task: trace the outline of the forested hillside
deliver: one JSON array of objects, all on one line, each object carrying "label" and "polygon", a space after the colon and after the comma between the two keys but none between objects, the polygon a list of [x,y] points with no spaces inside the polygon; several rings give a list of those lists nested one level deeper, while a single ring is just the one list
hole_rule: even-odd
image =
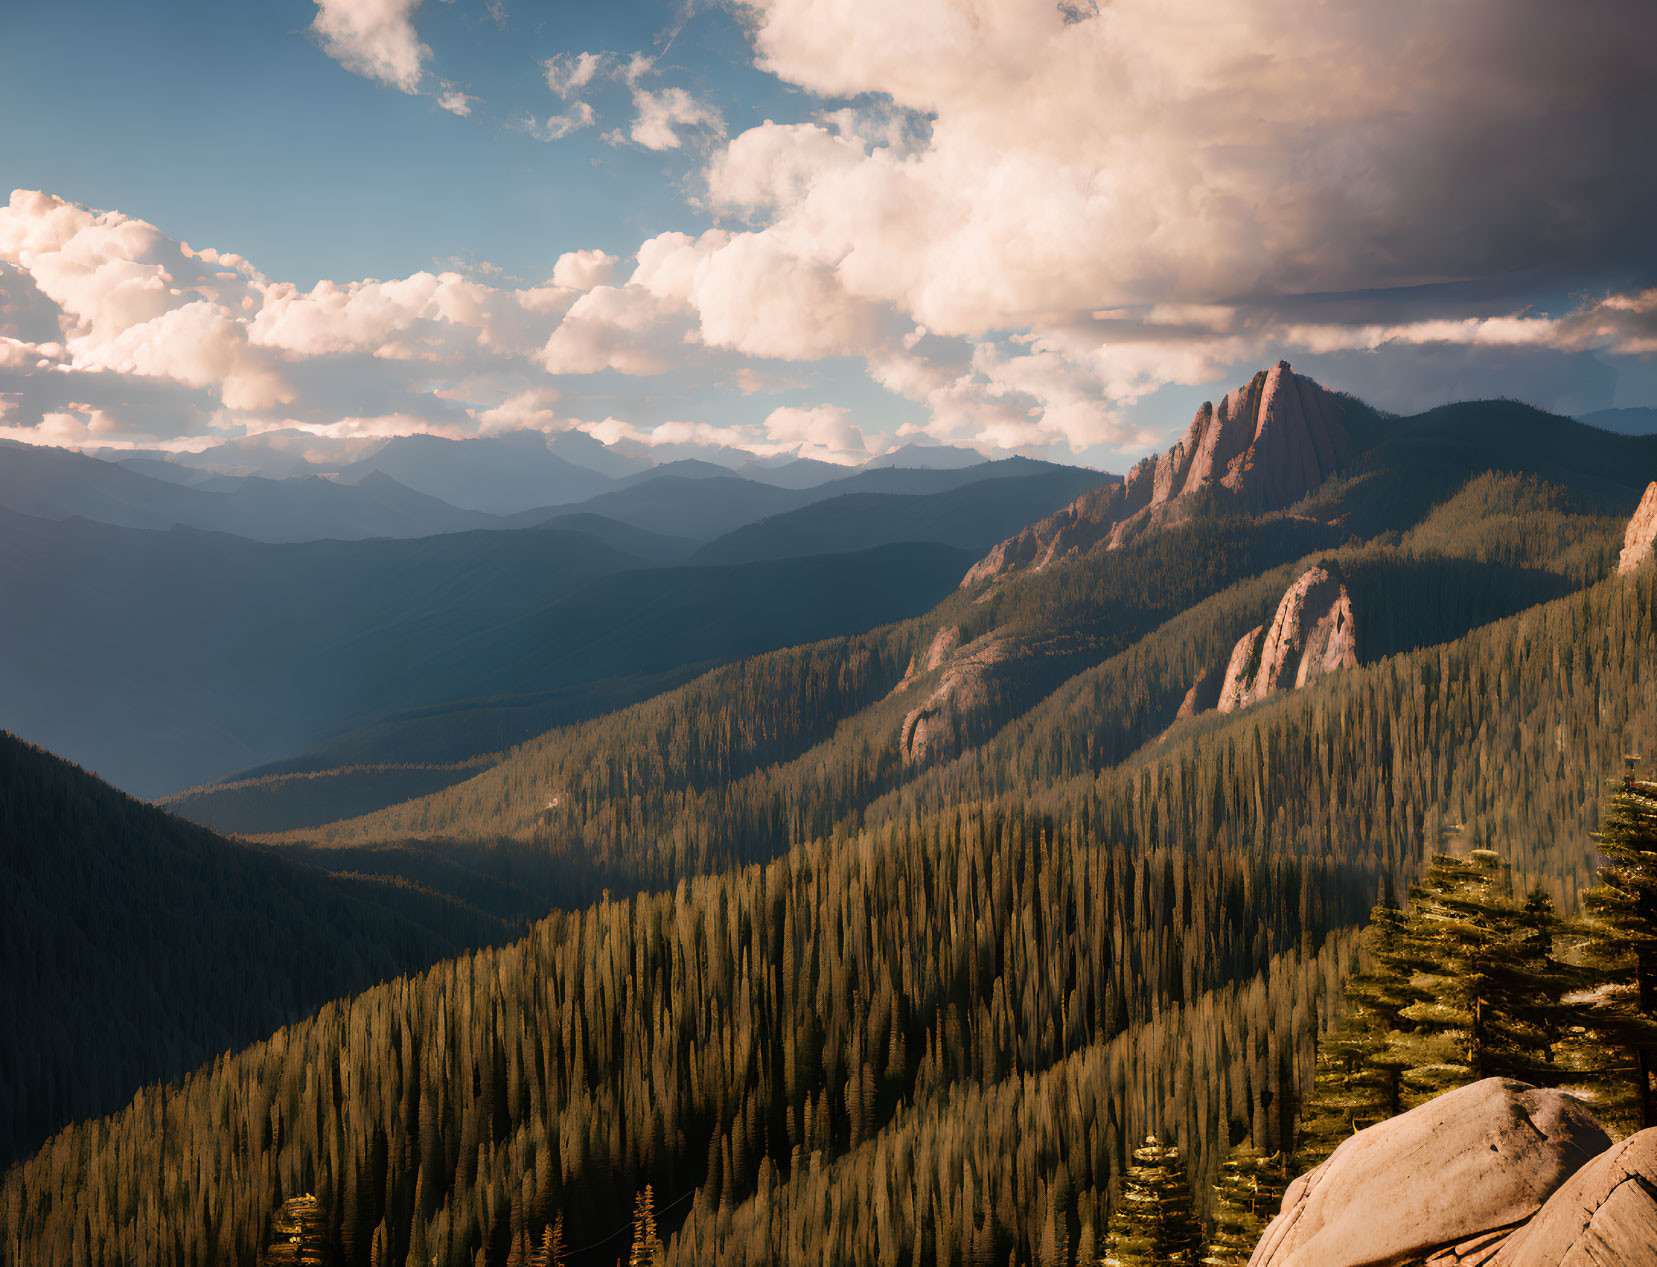
[{"label": "forested hillside", "polygon": [[0,1005],[0,1161],[24,1155],[68,1121],[112,1111],[148,1081],[175,1078],[220,1053],[264,1036],[327,1001],[501,935],[500,925],[474,911],[419,890],[330,876],[223,839],[130,798],[65,763],[0,731]]},{"label": "forested hillside", "polygon": [[[1042,567],[1011,567],[951,592],[922,617],[729,663],[643,702],[545,733],[445,788],[358,818],[263,839],[264,846],[349,876],[375,875],[519,928],[524,935],[334,1003],[104,1120],[68,1128],[0,1186],[1,1261],[127,1262],[156,1252],[183,1262],[254,1261],[284,1200],[309,1193],[343,1264],[476,1263],[613,1263],[633,1243],[672,1262],[1073,1263],[1119,1234],[1125,1176],[1147,1131],[1174,1145],[1202,1217],[1234,1146],[1287,1153],[1320,1131],[1320,1053],[1352,987],[1358,932],[1377,903],[1408,890],[1446,838],[1500,850],[1516,890],[1571,912],[1594,876],[1601,794],[1627,752],[1657,747],[1657,570],[1615,574],[1624,526],[1657,462],[1657,450],[1500,403],[1421,420],[1351,414],[1352,460],[1305,496],[1261,514],[1213,485],[1188,493],[1138,531]],[[1191,687],[1282,607],[1297,578],[1319,565],[1340,575],[1352,621],[1352,660],[1246,707],[1176,718]],[[243,788],[277,808],[301,780]],[[622,627],[591,656],[630,654]]]}]

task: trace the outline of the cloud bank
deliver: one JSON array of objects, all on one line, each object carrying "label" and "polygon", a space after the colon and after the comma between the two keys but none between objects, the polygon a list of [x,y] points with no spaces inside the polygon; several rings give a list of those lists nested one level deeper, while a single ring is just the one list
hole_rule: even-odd
[{"label": "cloud bank", "polygon": [[[166,443],[279,429],[344,436],[400,426],[460,435],[509,423],[668,443],[715,443],[853,459],[913,433],[1000,448],[1129,455],[1163,438],[1131,418],[1133,405],[1166,385],[1211,383],[1240,366],[1299,356],[1381,384],[1385,366],[1414,367],[1438,384],[1499,383],[1522,361],[1541,372],[1587,382],[1603,358],[1657,355],[1657,251],[1646,219],[1657,200],[1657,81],[1647,71],[1657,9],[1643,1],[1405,0],[1120,0],[1094,9],[1033,0],[739,0],[757,64],[816,102],[805,119],[728,129],[713,101],[661,83],[652,57],[570,52],[538,64],[561,112],[524,126],[550,140],[598,122],[585,97],[602,83],[631,101],[633,118],[606,138],[657,152],[685,148],[705,158],[692,193],[718,227],[652,235],[626,257],[569,244],[545,280],[510,287],[446,271],[294,287],[233,254],[193,250],[145,222],[20,190],[0,219],[0,423],[9,436],[87,434]],[[630,405],[689,377],[749,390],[813,365],[854,366],[894,401],[886,416],[827,400],[764,401],[747,418],[647,419]],[[321,0],[312,34],[347,69],[410,93],[421,89],[431,54],[414,31],[415,0]],[[445,83],[445,108],[464,113],[474,99]]]}]

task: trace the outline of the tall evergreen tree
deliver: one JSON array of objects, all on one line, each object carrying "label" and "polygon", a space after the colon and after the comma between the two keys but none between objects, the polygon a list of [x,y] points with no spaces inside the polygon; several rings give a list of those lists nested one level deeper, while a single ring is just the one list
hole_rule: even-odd
[{"label": "tall evergreen tree", "polygon": [[1240,1267],[1247,1262],[1270,1221],[1278,1213],[1285,1189],[1282,1155],[1263,1155],[1256,1149],[1245,1143],[1233,1149],[1216,1178],[1214,1226],[1202,1264],[1206,1267]]},{"label": "tall evergreen tree", "polygon": [[1122,1181],[1121,1199],[1108,1224],[1104,1263],[1111,1267],[1197,1267],[1203,1244],[1202,1228],[1193,1211],[1193,1199],[1178,1146],[1163,1146],[1153,1134],[1133,1153],[1134,1165],[1129,1167]]},{"label": "tall evergreen tree", "polygon": [[1574,956],[1585,970],[1588,988],[1574,997],[1574,1018],[1600,1043],[1621,1053],[1621,1060],[1601,1063],[1601,1080],[1622,1078],[1632,1082],[1634,1109],[1641,1129],[1657,1126],[1657,928],[1657,782],[1629,775],[1609,802],[1597,839],[1603,859],[1598,886],[1584,894],[1585,917],[1577,927],[1578,937]]}]

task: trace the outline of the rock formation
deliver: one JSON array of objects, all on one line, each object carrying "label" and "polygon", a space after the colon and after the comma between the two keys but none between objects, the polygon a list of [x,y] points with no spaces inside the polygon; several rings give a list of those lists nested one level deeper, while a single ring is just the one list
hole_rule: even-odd
[{"label": "rock formation", "polygon": [[1626,528],[1624,543],[1619,560],[1618,571],[1622,576],[1634,572],[1653,552],[1653,544],[1657,537],[1657,482],[1651,482],[1647,487],[1639,505]]},{"label": "rock formation", "polygon": [[995,675],[1009,658],[1004,643],[986,636],[949,654],[954,638],[944,644],[942,632],[935,640],[927,658],[928,670],[942,665],[943,672],[938,685],[921,704],[905,715],[900,732],[900,750],[905,763],[917,763],[957,747],[969,718],[987,708],[995,697]]},{"label": "rock formation", "polygon": [[[1345,1140],[1323,1164],[1294,1181],[1250,1261],[1250,1267],[1363,1267],[1424,1262],[1468,1267],[1491,1262],[1512,1231],[1546,1208],[1554,1194],[1578,1191],[1569,1180],[1609,1147],[1610,1139],[1582,1102],[1560,1091],[1539,1089],[1506,1079],[1488,1079],[1441,1095],[1409,1112],[1366,1129]],[[1614,1166],[1588,1178],[1581,1190],[1585,1201],[1604,1191],[1619,1172]],[[1559,1258],[1495,1258],[1504,1267],[1554,1267]],[[1652,1261],[1612,1258],[1582,1262]]]},{"label": "rock formation", "polygon": [[1566,1181],[1526,1225],[1511,1235],[1489,1261],[1491,1267],[1600,1267],[1604,1264],[1657,1264],[1657,1128],[1642,1131],[1606,1150]]},{"label": "rock formation", "polygon": [[1114,549],[1139,533],[1178,518],[1177,500],[1212,484],[1230,490],[1246,510],[1257,511],[1285,508],[1322,483],[1351,456],[1351,442],[1338,399],[1314,381],[1294,373],[1285,361],[1223,397],[1217,408],[1205,402],[1178,443],[1161,455],[1142,460],[1123,481],[1092,489],[1065,508],[999,544],[967,573],[963,586],[1018,570],[1038,570],[1104,542]]},{"label": "rock formation", "polygon": [[1215,704],[1219,711],[1229,711],[1254,703],[1279,690],[1302,687],[1327,673],[1356,665],[1356,629],[1351,600],[1337,564],[1331,560],[1308,569],[1286,591],[1269,626],[1256,626],[1234,645]]},{"label": "rock formation", "polygon": [[1223,667],[1217,664],[1210,664],[1202,671],[1185,696],[1176,715],[1175,721],[1181,721],[1217,707],[1226,675]]}]

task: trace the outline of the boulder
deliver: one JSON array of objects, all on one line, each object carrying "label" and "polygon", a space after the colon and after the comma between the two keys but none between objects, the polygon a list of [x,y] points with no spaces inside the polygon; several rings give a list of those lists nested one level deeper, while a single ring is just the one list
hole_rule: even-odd
[{"label": "boulder", "polygon": [[1597,1156],[1564,1183],[1525,1226],[1512,1234],[1490,1262],[1490,1267],[1606,1267],[1611,1264],[1657,1264],[1657,1128],[1651,1128],[1629,1137]]},{"label": "boulder", "polygon": [[1425,1260],[1473,1264],[1485,1260],[1502,1235],[1531,1218],[1568,1179],[1611,1145],[1607,1135],[1583,1103],[1562,1092],[1535,1088],[1508,1079],[1488,1079],[1446,1093],[1400,1116],[1368,1128],[1345,1140],[1322,1165],[1295,1180],[1250,1261],[1250,1267],[1397,1267]]},{"label": "boulder", "polygon": [[1216,707],[1223,712],[1253,704],[1282,689],[1299,688],[1328,673],[1356,665],[1356,630],[1351,600],[1337,564],[1330,560],[1310,568],[1293,582],[1281,599],[1269,626],[1258,626],[1238,640],[1228,664]]},{"label": "boulder", "polygon": [[1207,402],[1197,412],[1181,439],[1165,453],[1140,461],[1124,480],[1092,489],[1066,507],[997,545],[964,576],[963,587],[1017,570],[1039,570],[1101,544],[1114,549],[1143,532],[1182,518],[1173,508],[1180,499],[1212,484],[1228,489],[1251,511],[1284,509],[1318,486],[1350,458],[1352,447],[1339,399],[1311,379],[1294,373],[1285,361],[1224,396],[1217,407]]},{"label": "boulder", "polygon": [[1657,538],[1657,482],[1651,482],[1648,486],[1625,531],[1624,543],[1619,559],[1618,572],[1622,576],[1633,572],[1652,555],[1654,542]]}]

